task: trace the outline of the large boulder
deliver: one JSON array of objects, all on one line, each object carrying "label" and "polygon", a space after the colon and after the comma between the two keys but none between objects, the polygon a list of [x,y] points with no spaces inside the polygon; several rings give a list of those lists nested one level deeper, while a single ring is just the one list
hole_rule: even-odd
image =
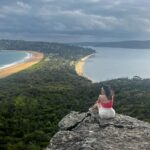
[{"label": "large boulder", "polygon": [[78,112],[72,111],[71,113],[67,115],[60,121],[58,125],[61,130],[69,130],[73,128],[79,124],[86,116],[86,113],[83,113],[79,114]]},{"label": "large boulder", "polygon": [[150,124],[136,119],[131,117],[118,114],[116,114],[116,117],[112,119],[100,119],[98,115],[99,114],[94,114],[89,112],[85,113],[72,112],[66,116],[61,120],[59,124],[60,129],[59,133],[58,131],[51,140],[49,145],[47,149],[50,150],[122,150],[150,150]]}]

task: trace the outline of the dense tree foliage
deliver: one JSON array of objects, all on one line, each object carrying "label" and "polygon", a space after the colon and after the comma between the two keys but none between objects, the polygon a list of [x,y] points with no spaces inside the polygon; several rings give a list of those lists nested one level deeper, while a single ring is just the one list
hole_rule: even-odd
[{"label": "dense tree foliage", "polygon": [[[7,149],[17,150],[26,149],[40,149],[47,146],[51,137],[57,130],[57,125],[59,120],[71,110],[76,110],[81,111],[85,110],[84,104],[85,100],[90,99],[89,95],[83,94],[85,90],[91,83],[91,82],[76,75],[74,68],[74,64],[76,60],[84,56],[93,52],[93,50],[62,44],[30,42],[11,41],[3,42],[7,42],[1,46],[1,49],[19,49],[24,50],[29,49],[41,51],[45,53],[45,59],[40,63],[28,69],[21,72],[0,80],[0,150]],[[16,47],[20,44],[19,48]]]},{"label": "dense tree foliage", "polygon": [[[115,108],[118,113],[121,113],[136,117],[143,120],[150,122],[149,114],[150,114],[150,79],[138,80],[120,79],[112,80],[101,83],[92,84],[91,81],[77,75],[74,69],[74,65],[77,60],[84,56],[94,52],[94,50],[62,44],[32,42],[18,41],[7,41],[8,43],[3,44],[3,49],[12,49],[11,46],[15,49],[24,49],[22,50],[30,49],[44,52],[45,56],[42,62],[33,66],[28,69],[15,74],[0,80],[0,150],[39,150],[48,145],[50,139],[57,130],[57,125],[61,118],[72,110],[79,111],[88,111],[88,108],[96,101],[101,85],[106,84],[112,86],[116,93],[115,100]],[[16,47],[20,44],[19,48]],[[47,44],[49,46],[45,48]]]},{"label": "dense tree foliage", "polygon": [[86,55],[92,53],[90,52],[95,52],[95,51],[89,48],[86,48],[86,52],[84,48],[78,46],[78,47],[72,45],[68,45],[61,43],[56,43],[40,42],[27,41],[17,40],[0,40],[0,50],[33,50],[45,53],[46,54],[53,53],[57,54],[62,57],[65,58],[78,58],[80,54],[81,56]]}]

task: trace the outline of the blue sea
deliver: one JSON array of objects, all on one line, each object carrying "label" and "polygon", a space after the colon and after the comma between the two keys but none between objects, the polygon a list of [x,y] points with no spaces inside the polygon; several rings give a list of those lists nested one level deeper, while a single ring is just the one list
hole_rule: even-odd
[{"label": "blue sea", "polygon": [[109,48],[95,47],[91,47],[96,50],[96,52],[93,56],[86,60],[86,62],[84,66],[84,75],[86,76],[95,82],[97,82],[114,79],[119,78],[131,78],[134,76],[138,76],[142,78],[150,78],[150,50],[148,49],[136,49],[116,48]]},{"label": "blue sea", "polygon": [[5,50],[0,50],[0,69],[2,69],[16,64],[20,62],[22,62],[28,58],[29,58],[29,54],[30,55],[28,52],[20,51]]}]

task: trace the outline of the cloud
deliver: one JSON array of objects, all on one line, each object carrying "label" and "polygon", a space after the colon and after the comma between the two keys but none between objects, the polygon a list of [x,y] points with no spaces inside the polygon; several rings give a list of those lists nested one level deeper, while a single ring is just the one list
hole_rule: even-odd
[{"label": "cloud", "polygon": [[17,5],[23,9],[29,10],[30,8],[30,6],[26,3],[19,1],[17,1]]},{"label": "cloud", "polygon": [[1,15],[5,15],[5,16],[10,14],[10,15],[14,14],[15,15],[23,15],[28,13],[30,9],[30,6],[26,3],[19,1],[17,1],[17,2],[6,5],[1,6],[0,9],[0,13]]},{"label": "cloud", "polygon": [[83,30],[110,30],[116,27],[121,24],[120,20],[119,20],[113,16],[104,16],[91,14],[87,14],[85,13],[81,10],[62,10],[59,8],[55,8],[54,10],[57,10],[54,14],[53,10],[53,8],[49,7],[48,8],[44,8],[44,10],[39,12],[38,16],[39,15],[40,16],[50,24],[47,25],[51,25],[52,30],[53,29],[53,25],[55,29],[67,31],[79,31],[79,32]]},{"label": "cloud", "polygon": [[22,0],[6,0],[8,1],[0,0],[0,38],[6,37],[19,38],[25,38],[29,37],[33,39],[50,40],[54,41],[58,40],[62,41],[66,41],[70,40],[74,41],[79,40],[108,40],[112,39],[117,40],[145,38],[150,38],[149,31],[150,33],[150,8],[150,1],[132,0],[74,0],[32,0],[28,1]]}]

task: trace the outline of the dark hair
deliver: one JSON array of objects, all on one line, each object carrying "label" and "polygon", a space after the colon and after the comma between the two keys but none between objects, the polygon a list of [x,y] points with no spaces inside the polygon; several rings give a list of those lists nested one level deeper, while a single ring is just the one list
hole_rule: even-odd
[{"label": "dark hair", "polygon": [[112,97],[111,88],[109,86],[103,85],[102,87],[104,90],[105,94],[108,99],[112,99]]}]

